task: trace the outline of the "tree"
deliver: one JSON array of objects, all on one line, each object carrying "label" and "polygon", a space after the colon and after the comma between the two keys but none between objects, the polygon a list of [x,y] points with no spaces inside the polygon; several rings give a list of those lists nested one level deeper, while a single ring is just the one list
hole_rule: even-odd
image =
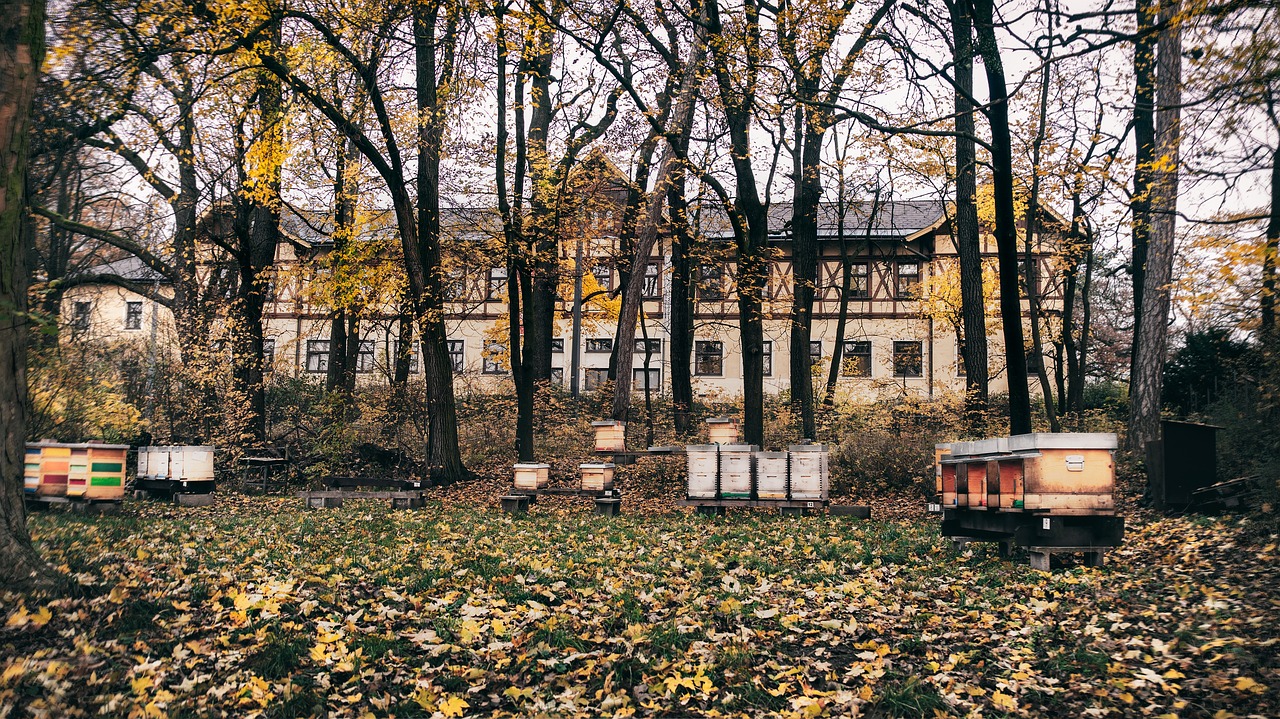
[{"label": "tree", "polygon": [[61,582],[33,547],[26,524],[22,477],[25,459],[27,335],[30,320],[27,311],[27,242],[25,194],[30,109],[44,55],[45,3],[38,0],[7,3],[0,24],[0,171],[3,175],[0,181],[0,414],[4,442],[0,458],[0,584],[7,588],[54,588]]},{"label": "tree", "polygon": [[1128,446],[1140,452],[1151,441],[1158,438],[1164,365],[1167,354],[1170,301],[1178,193],[1181,108],[1181,25],[1184,20],[1177,2],[1162,5],[1160,14],[1161,28],[1157,45],[1156,168],[1152,184],[1152,229],[1147,255],[1141,306],[1135,342],[1138,348],[1132,368]]}]

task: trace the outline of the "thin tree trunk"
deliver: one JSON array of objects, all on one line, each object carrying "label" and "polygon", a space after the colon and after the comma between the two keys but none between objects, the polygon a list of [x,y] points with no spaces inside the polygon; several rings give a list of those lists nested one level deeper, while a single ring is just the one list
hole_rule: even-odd
[{"label": "thin tree trunk", "polygon": [[1262,275],[1262,290],[1260,310],[1261,318],[1261,333],[1265,341],[1270,342],[1275,338],[1276,329],[1277,258],[1280,253],[1280,146],[1272,154],[1272,167],[1270,189],[1270,209],[1263,256]]},{"label": "thin tree trunk", "polygon": [[1170,293],[1175,237],[1179,163],[1181,84],[1181,27],[1176,17],[1180,4],[1173,2],[1161,7],[1160,19],[1164,26],[1158,40],[1156,139],[1156,156],[1161,159],[1159,169],[1153,176],[1152,229],[1147,258],[1136,363],[1132,370],[1128,446],[1133,451],[1142,452],[1149,442],[1158,438],[1163,382],[1163,372],[1167,351]]},{"label": "thin tree trunk", "polygon": [[[789,349],[791,404],[798,416],[802,438],[813,440],[816,436],[812,366],[812,361],[809,350],[812,332],[813,308],[818,277],[818,242],[817,211],[822,192],[820,173],[821,147],[825,128],[820,128],[820,120],[811,114],[804,120],[802,133],[797,127],[798,140],[803,147],[796,148],[798,159],[793,202],[792,239],[793,297]],[[810,89],[804,96],[816,95],[816,90]]]},{"label": "thin tree trunk", "polygon": [[[824,405],[829,407],[834,405],[834,396],[842,361],[848,314],[849,297],[851,289],[853,258],[846,248],[844,232],[844,221],[847,210],[842,199],[838,214],[838,232],[842,258],[842,284],[840,296],[840,304],[832,362],[827,381],[824,399]],[[882,188],[877,184],[872,202],[865,235],[866,248],[871,248],[871,238],[880,207]],[[844,192],[843,186],[841,190],[841,198]]]},{"label": "thin tree trunk", "polygon": [[956,115],[956,189],[955,234],[959,268],[963,338],[962,361],[965,369],[966,407],[971,423],[976,423],[985,415],[989,394],[989,371],[986,320],[986,303],[983,284],[983,267],[976,199],[976,155],[974,111],[971,99],[973,88],[973,65],[972,18],[967,0],[958,0],[950,4],[951,21],[954,43],[955,76],[957,87],[954,100]]},{"label": "thin tree trunk", "polygon": [[1087,363],[1092,317],[1092,281],[1095,263],[1095,256],[1093,248],[1091,231],[1086,228],[1086,236],[1089,243],[1085,257],[1085,273],[1083,285],[1081,289],[1081,324],[1077,368],[1074,380],[1074,386],[1071,390],[1071,405],[1079,420],[1083,418],[1084,406],[1084,392],[1087,376]]},{"label": "thin tree trunk", "polygon": [[1028,433],[1032,430],[1019,282],[1016,222],[1013,193],[1012,153],[1008,111],[1008,97],[1000,51],[995,34],[993,15],[993,0],[976,0],[974,19],[978,50],[983,59],[988,84],[989,104],[986,113],[992,134],[991,153],[996,216],[996,233],[1000,286],[1000,301],[1009,392],[1010,432],[1015,435]]},{"label": "thin tree trunk", "polygon": [[[1025,274],[1032,341],[1032,350],[1041,391],[1044,410],[1052,432],[1059,432],[1061,429],[1055,409],[1053,392],[1044,363],[1044,347],[1040,325],[1040,281],[1035,250],[1035,244],[1039,235],[1040,167],[1042,147],[1045,139],[1052,54],[1052,47],[1046,55],[1041,77],[1037,130],[1032,146],[1030,199],[1025,220],[1026,230],[1024,245],[1025,249]],[[1048,28],[1052,35],[1052,21]]]},{"label": "thin tree trunk", "polygon": [[0,361],[0,427],[4,440],[0,461],[0,587],[16,589],[54,589],[63,583],[33,547],[27,528],[23,492],[26,420],[27,283],[26,250],[24,243],[25,187],[27,174],[28,128],[31,105],[44,52],[45,2],[12,3],[0,21],[0,173],[0,279]]}]

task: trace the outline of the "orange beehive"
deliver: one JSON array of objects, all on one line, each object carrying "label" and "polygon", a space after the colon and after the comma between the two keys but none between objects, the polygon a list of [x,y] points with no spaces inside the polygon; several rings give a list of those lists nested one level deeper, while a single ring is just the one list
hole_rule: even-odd
[{"label": "orange beehive", "polygon": [[50,443],[41,444],[41,465],[38,485],[36,492],[37,496],[49,497],[54,496],[66,496],[71,457],[71,450],[69,446]]},{"label": "orange beehive", "polygon": [[595,433],[595,452],[625,452],[625,435],[626,423],[615,420],[591,422]]},{"label": "orange beehive", "polygon": [[1117,435],[1106,433],[1040,433],[1010,437],[1010,449],[1016,455],[1008,459],[1011,491],[1009,495],[1001,494],[1000,509],[1048,510],[1055,514],[1067,515],[1114,514],[1115,465],[1113,453],[1117,446]]},{"label": "orange beehive", "polygon": [[124,482],[128,445],[111,445],[89,444],[87,448],[88,470],[88,483],[83,494],[83,499],[98,500],[121,500],[124,495]]},{"label": "orange beehive", "polygon": [[67,497],[84,497],[90,478],[89,457],[89,446],[82,444],[70,445],[71,452],[67,488]]}]

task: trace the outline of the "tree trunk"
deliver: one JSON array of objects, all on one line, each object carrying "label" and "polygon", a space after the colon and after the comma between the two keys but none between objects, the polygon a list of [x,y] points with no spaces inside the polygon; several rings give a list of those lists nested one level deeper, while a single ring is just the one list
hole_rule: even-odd
[{"label": "tree trunk", "polygon": [[39,71],[44,55],[45,2],[12,3],[0,22],[0,173],[0,307],[0,427],[4,440],[0,464],[0,587],[8,589],[55,588],[62,582],[35,550],[26,527],[23,482],[26,432],[27,268],[23,235],[29,116]]},{"label": "tree trunk", "polygon": [[954,43],[955,76],[957,87],[954,100],[956,115],[956,189],[955,234],[960,278],[963,348],[962,359],[965,370],[966,406],[971,422],[977,422],[985,413],[989,395],[989,372],[985,298],[983,284],[983,267],[976,199],[976,162],[975,127],[972,102],[973,68],[972,17],[966,0],[960,0],[949,5]]},{"label": "tree trunk", "polygon": [[523,64],[530,81],[529,114],[526,157],[528,176],[531,182],[529,206],[530,219],[528,240],[532,242],[532,254],[526,260],[531,276],[532,292],[525,295],[524,348],[524,371],[529,372],[534,382],[550,380],[552,361],[551,342],[555,333],[554,322],[559,284],[558,230],[554,205],[558,183],[554,181],[552,164],[547,150],[555,101],[551,93],[554,31],[551,24],[542,19],[534,10],[535,28],[530,30],[529,48]]},{"label": "tree trunk", "polygon": [[1032,350],[1041,391],[1044,410],[1052,432],[1058,433],[1061,429],[1055,409],[1053,392],[1044,363],[1044,347],[1040,325],[1040,281],[1034,244],[1039,240],[1040,164],[1042,147],[1045,140],[1052,53],[1049,49],[1041,75],[1037,129],[1032,148],[1031,168],[1032,176],[1029,202],[1025,222],[1025,280],[1028,297],[1028,310],[1032,339]]},{"label": "tree trunk", "polygon": [[1168,326],[1178,191],[1181,88],[1181,28],[1176,16],[1180,4],[1173,2],[1161,7],[1160,20],[1165,26],[1160,33],[1158,43],[1156,138],[1155,156],[1160,158],[1159,169],[1152,177],[1152,229],[1147,256],[1136,363],[1131,371],[1131,387],[1128,447],[1134,452],[1144,451],[1147,443],[1158,438],[1164,366],[1167,354]]},{"label": "tree trunk", "polygon": [[1280,146],[1272,154],[1272,162],[1269,222],[1267,226],[1262,269],[1262,290],[1260,311],[1261,317],[1261,331],[1264,341],[1270,343],[1275,339],[1276,329],[1277,260],[1280,253]]},{"label": "tree trunk", "polygon": [[[852,281],[853,255],[847,250],[844,229],[844,223],[847,210],[844,198],[844,183],[842,177],[837,221],[839,242],[842,258],[842,284],[840,294],[840,301],[832,363],[825,388],[824,405],[830,407],[834,405],[834,397],[842,362],[848,315],[848,307]],[[865,237],[868,250],[871,246],[871,236],[879,213],[882,188],[877,184],[867,221]]]},{"label": "tree trunk", "polygon": [[[427,394],[429,460],[446,483],[461,480],[470,476],[462,462],[459,446],[452,366],[448,353],[441,275],[439,188],[439,168],[444,116],[442,101],[438,94],[438,44],[435,36],[439,7],[420,3],[414,6],[416,93],[418,117],[417,237],[413,247],[406,247],[406,265],[412,265],[410,288],[418,300],[415,307],[423,349],[423,368]],[[447,46],[443,58],[447,66],[452,64],[457,17],[450,13],[445,32]]]},{"label": "tree trunk", "polygon": [[1000,287],[1000,301],[1010,405],[1010,432],[1015,435],[1028,433],[1032,430],[1019,282],[1017,237],[1013,190],[1012,154],[1008,108],[1008,98],[1002,62],[993,24],[993,0],[975,0],[974,5],[974,20],[978,50],[983,59],[988,85],[989,101],[986,113],[991,130],[993,186],[995,199],[996,233]]},{"label": "tree trunk", "polygon": [[1132,368],[1136,365],[1139,352],[1143,302],[1148,249],[1152,228],[1152,179],[1155,157],[1155,62],[1154,5],[1152,0],[1136,0],[1135,7],[1137,34],[1134,44],[1134,65],[1135,87],[1133,118],[1135,142],[1134,186],[1130,204],[1132,219],[1132,246],[1131,271],[1134,319],[1131,350],[1130,397],[1134,391]]},{"label": "tree trunk", "polygon": [[692,403],[692,380],[690,363],[693,349],[694,326],[693,321],[693,290],[691,254],[694,240],[689,221],[686,194],[686,168],[681,160],[673,165],[671,185],[668,190],[668,213],[671,229],[671,254],[672,260],[670,314],[670,375],[673,421],[677,436],[686,436],[691,429],[690,414]]},{"label": "tree trunk", "polygon": [[[799,147],[795,150],[799,157],[793,202],[792,234],[793,297],[789,349],[791,405],[798,416],[802,438],[813,440],[816,436],[812,366],[812,361],[809,350],[812,331],[813,307],[816,292],[819,259],[817,213],[822,193],[820,170],[821,152],[824,133],[823,114],[815,109],[799,113],[804,119],[802,132],[798,132]],[[800,92],[811,98],[817,91],[811,87]]]},{"label": "tree trunk", "polygon": [[1091,231],[1086,227],[1086,236],[1089,244],[1085,256],[1085,273],[1081,293],[1081,324],[1077,368],[1070,403],[1078,417],[1082,417],[1084,409],[1084,392],[1087,375],[1087,363],[1092,317],[1092,281],[1095,263],[1095,254],[1092,246],[1093,240]]}]

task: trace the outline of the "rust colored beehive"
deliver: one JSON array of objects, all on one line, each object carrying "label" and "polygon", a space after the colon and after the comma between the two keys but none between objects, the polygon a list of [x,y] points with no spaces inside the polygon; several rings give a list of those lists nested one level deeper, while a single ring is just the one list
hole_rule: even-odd
[{"label": "rust colored beehive", "polygon": [[[1010,498],[1001,497],[1000,508],[1045,511],[1063,515],[1114,514],[1115,466],[1113,453],[1117,446],[1116,435],[1107,433],[1020,434],[1010,438],[1010,448],[1014,455],[1009,460],[1014,490]],[[1016,486],[1020,478],[1021,488]]]},{"label": "rust colored beehive", "polygon": [[36,492],[37,496],[66,496],[68,480],[70,470],[71,448],[66,445],[49,443],[41,445],[41,464],[38,487]]}]

